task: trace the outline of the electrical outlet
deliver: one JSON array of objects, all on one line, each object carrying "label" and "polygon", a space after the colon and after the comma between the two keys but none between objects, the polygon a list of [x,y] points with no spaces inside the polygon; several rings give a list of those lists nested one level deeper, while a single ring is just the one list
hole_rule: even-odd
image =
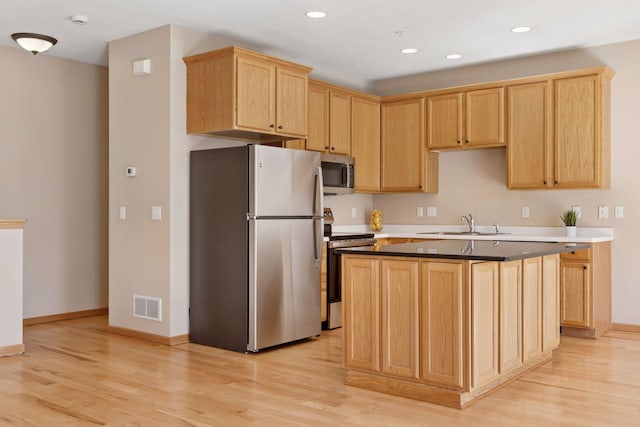
[{"label": "electrical outlet", "polygon": [[609,218],[609,213],[608,206],[600,205],[598,207],[598,219],[603,220],[605,220]]},{"label": "electrical outlet", "polygon": [[427,207],[427,216],[430,217],[436,217],[437,215],[437,208],[435,207]]},{"label": "electrical outlet", "polygon": [[616,205],[614,208],[614,215],[615,219],[622,219],[624,216],[623,210],[623,206],[619,205]]},{"label": "electrical outlet", "polygon": [[124,206],[120,206],[119,209],[119,218],[122,220],[126,220],[126,207]]},{"label": "electrical outlet", "polygon": [[424,215],[424,208],[422,207],[417,207],[417,209],[416,213],[417,217],[423,217]]},{"label": "electrical outlet", "polygon": [[357,210],[354,206],[351,211],[351,214],[352,218],[356,218],[357,216]]},{"label": "electrical outlet", "polygon": [[152,220],[161,220],[162,218],[162,211],[160,206],[152,206]]},{"label": "electrical outlet", "polygon": [[576,212],[578,220],[579,219],[581,218],[581,207],[579,206],[573,206],[571,207],[572,211]]},{"label": "electrical outlet", "polygon": [[530,217],[529,206],[522,206],[521,213],[522,218],[528,218]]}]

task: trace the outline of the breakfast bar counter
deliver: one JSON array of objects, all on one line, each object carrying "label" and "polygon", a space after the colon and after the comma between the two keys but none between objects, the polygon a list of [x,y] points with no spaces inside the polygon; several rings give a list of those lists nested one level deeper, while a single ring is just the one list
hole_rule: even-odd
[{"label": "breakfast bar counter", "polygon": [[588,250],[591,244],[568,245],[563,243],[443,240],[391,245],[341,249],[342,259],[344,365],[347,369],[347,384],[381,392],[408,397],[457,408],[463,408],[485,395],[550,360],[560,340],[560,252]]}]

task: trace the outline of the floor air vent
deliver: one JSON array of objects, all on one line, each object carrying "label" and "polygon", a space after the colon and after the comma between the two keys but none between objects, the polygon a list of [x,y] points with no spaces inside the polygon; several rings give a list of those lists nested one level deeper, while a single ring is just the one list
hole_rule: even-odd
[{"label": "floor air vent", "polygon": [[160,298],[151,297],[138,295],[133,295],[133,315],[134,317],[158,321],[162,321],[162,302]]}]

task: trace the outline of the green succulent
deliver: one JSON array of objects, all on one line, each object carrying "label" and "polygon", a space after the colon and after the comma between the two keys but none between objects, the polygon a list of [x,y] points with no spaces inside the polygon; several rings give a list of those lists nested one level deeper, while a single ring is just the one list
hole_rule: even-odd
[{"label": "green succulent", "polygon": [[563,222],[566,226],[576,226],[577,218],[577,212],[576,212],[572,210],[567,210],[562,213],[561,218]]}]

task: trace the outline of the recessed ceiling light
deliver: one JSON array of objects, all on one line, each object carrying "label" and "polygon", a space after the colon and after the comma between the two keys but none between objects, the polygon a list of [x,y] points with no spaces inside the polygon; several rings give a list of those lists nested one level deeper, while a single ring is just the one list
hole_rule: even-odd
[{"label": "recessed ceiling light", "polygon": [[326,16],[326,13],[321,11],[310,11],[305,14],[307,17],[314,18],[322,18]]},{"label": "recessed ceiling light", "polygon": [[414,48],[405,48],[400,51],[405,54],[410,54],[417,53],[418,51],[418,49]]},{"label": "recessed ceiling light", "polygon": [[531,30],[531,28],[526,26],[518,26],[520,27],[515,27],[511,29],[512,32],[517,33],[522,33],[527,32]]},{"label": "recessed ceiling light", "polygon": [[450,54],[445,57],[448,59],[458,59],[462,58],[462,55],[460,54]]}]

